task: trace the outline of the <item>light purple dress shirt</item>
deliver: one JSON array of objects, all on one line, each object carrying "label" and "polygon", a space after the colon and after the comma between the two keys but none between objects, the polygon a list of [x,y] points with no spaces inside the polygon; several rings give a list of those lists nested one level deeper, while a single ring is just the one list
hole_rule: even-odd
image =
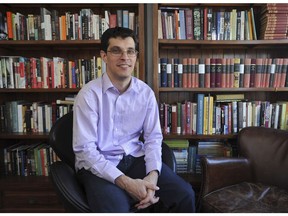
[{"label": "light purple dress shirt", "polygon": [[[91,81],[85,85],[79,92],[75,100],[74,106],[73,129],[73,147],[76,159],[75,166],[76,170],[83,168],[90,171],[94,174],[113,183],[117,177],[123,174],[116,166],[125,155],[131,155],[137,157],[145,155],[146,169],[147,174],[153,170],[161,171],[162,162],[161,157],[161,145],[163,137],[161,131],[158,106],[154,93],[150,87],[142,81],[132,76],[131,84],[128,89],[122,94],[114,87],[106,73],[100,78]],[[144,143],[138,140],[142,132],[144,132]]]}]

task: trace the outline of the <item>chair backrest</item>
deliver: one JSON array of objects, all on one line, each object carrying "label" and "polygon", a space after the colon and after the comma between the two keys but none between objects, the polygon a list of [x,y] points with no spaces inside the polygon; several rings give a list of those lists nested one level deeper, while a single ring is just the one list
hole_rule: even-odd
[{"label": "chair backrest", "polygon": [[52,127],[49,134],[49,143],[52,148],[60,159],[74,169],[75,167],[75,156],[72,145],[73,120],[73,112],[70,112],[59,119],[58,119]]},{"label": "chair backrest", "polygon": [[248,127],[243,129],[239,132],[238,139],[239,154],[244,157],[248,159],[250,164],[251,164],[253,176],[255,182],[260,182],[277,186],[284,189],[288,189],[288,131],[281,130],[269,128],[259,127]]}]

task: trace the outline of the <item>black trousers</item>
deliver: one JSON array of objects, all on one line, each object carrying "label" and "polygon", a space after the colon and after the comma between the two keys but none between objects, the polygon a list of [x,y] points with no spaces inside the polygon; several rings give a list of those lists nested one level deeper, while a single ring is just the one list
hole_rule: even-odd
[{"label": "black trousers", "polygon": [[[87,198],[89,205],[93,212],[127,213],[136,210],[132,208],[137,202],[130,197],[127,193],[116,185],[98,177],[85,169],[81,169],[77,174],[78,179],[82,184],[85,189]],[[156,192],[156,196],[161,197],[157,205],[161,204],[161,212],[167,212],[188,213],[195,212],[195,194],[190,184],[186,182],[171,170],[167,165],[163,163],[161,173],[158,179],[157,185],[161,188]],[[144,156],[143,157],[135,158],[131,156],[125,156],[120,162],[117,167],[128,176],[135,179],[137,178],[142,179],[146,176]]]}]

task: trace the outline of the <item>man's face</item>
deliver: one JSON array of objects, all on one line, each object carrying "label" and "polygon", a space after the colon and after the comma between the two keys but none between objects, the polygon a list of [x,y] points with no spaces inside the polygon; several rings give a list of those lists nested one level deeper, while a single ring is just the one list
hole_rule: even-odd
[{"label": "man's face", "polygon": [[114,77],[114,79],[122,80],[130,77],[134,69],[135,64],[137,57],[137,52],[135,55],[135,43],[133,39],[134,38],[129,37],[124,39],[120,38],[111,38],[109,41],[109,45],[106,53],[101,51],[101,55],[103,59],[106,63],[107,64],[106,68],[109,75]]}]

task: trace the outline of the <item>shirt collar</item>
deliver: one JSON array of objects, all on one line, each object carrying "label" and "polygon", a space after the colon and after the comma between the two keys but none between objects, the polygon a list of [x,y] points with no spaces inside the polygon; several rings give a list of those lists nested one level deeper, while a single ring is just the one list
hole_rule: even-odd
[{"label": "shirt collar", "polygon": [[[116,89],[112,83],[108,75],[106,74],[108,73],[104,73],[102,76],[102,89],[105,94],[107,90],[113,88],[111,89],[115,88]],[[133,92],[139,93],[139,85],[136,78],[134,77],[132,77],[131,82],[127,90],[126,91],[126,92],[131,91],[135,91]]]}]

